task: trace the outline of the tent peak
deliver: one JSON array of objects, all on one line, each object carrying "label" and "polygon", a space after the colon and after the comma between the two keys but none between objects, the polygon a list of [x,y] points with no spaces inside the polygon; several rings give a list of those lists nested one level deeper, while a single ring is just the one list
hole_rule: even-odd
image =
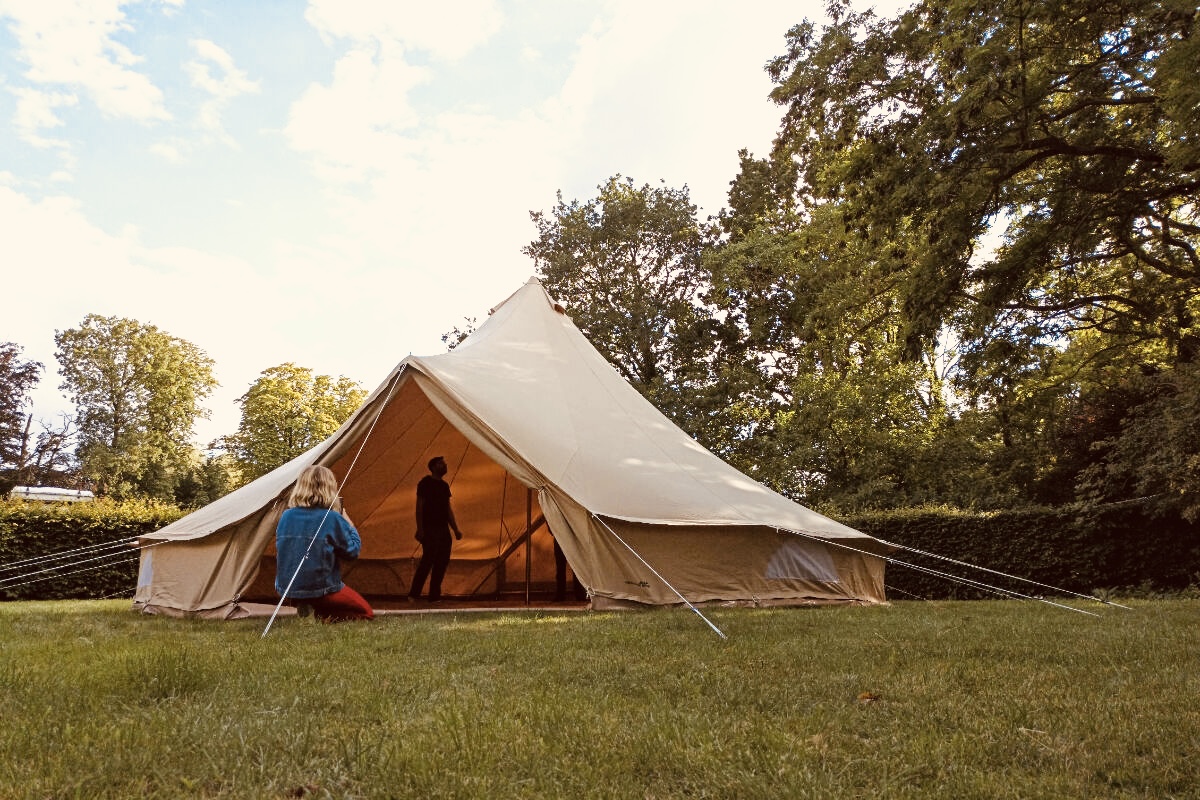
[{"label": "tent peak", "polygon": [[546,300],[557,313],[566,315],[566,309],[562,304],[552,298],[539,278],[535,275],[530,277],[522,287],[495,306],[489,309],[488,315],[491,316],[502,307],[508,303],[517,296],[525,292],[540,289],[542,294]]}]

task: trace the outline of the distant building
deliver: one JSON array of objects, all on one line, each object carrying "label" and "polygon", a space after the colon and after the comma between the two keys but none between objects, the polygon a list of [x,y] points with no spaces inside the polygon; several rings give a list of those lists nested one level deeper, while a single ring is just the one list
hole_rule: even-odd
[{"label": "distant building", "polygon": [[90,502],[95,498],[92,491],[52,487],[32,487],[18,486],[13,488],[9,494],[10,499],[19,499],[44,502]]}]

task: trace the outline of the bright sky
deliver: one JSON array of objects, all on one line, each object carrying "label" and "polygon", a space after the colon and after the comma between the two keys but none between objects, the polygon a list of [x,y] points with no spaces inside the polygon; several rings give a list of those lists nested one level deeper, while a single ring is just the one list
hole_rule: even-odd
[{"label": "bright sky", "polygon": [[741,147],[765,156],[781,116],[762,66],[783,51],[786,31],[804,17],[822,18],[822,0],[595,0],[441,0],[435,4],[384,0],[0,0],[0,243],[5,291],[0,341],[14,341],[46,368],[33,400],[35,417],[50,419],[72,407],[59,391],[53,336],[93,313],[148,322],[207,351],[221,385],[206,403],[212,418],[197,425],[198,443],[235,431],[240,417],[236,401],[264,369],[289,361],[374,388],[404,355],[441,352],[440,335],[503,300],[535,271],[520,249],[535,237],[529,211],[551,209],[559,189],[567,200],[592,198],[598,185],[617,172],[644,183],[687,184],[703,218],[723,207]]}]

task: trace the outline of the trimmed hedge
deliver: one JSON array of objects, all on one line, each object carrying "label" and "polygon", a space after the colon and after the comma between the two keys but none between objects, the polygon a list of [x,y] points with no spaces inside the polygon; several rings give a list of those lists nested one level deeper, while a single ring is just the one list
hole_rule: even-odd
[{"label": "trimmed hedge", "polygon": [[[847,524],[880,539],[1084,594],[1112,592],[1175,592],[1200,584],[1200,526],[1173,515],[1161,515],[1134,502],[1095,507],[1075,506],[979,513],[943,509],[882,512],[841,519]],[[909,595],[931,599],[991,597],[995,595],[899,564],[889,564],[886,581],[897,600]],[[904,551],[892,554],[893,559],[1037,597],[1056,594],[1051,590]]]},{"label": "trimmed hedge", "polygon": [[90,503],[63,504],[0,500],[0,600],[58,599],[88,599],[133,594],[138,570],[136,549],[119,547],[95,547],[130,539],[153,532],[182,517],[187,512],[172,506],[139,502],[118,503],[102,500]]}]

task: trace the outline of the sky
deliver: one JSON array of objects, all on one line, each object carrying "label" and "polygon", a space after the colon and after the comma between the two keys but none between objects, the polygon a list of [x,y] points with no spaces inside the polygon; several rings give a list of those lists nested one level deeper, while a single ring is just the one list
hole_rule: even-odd
[{"label": "sky", "polygon": [[764,157],[782,117],[763,66],[784,51],[789,27],[825,16],[821,0],[592,0],[441,0],[437,3],[379,0],[0,0],[0,271],[7,294],[0,317],[0,342],[12,341],[46,368],[32,397],[34,418],[52,420],[73,408],[61,392],[53,337],[91,314],[132,318],[197,345],[213,360],[219,386],[204,403],[211,416],[195,426],[198,446],[237,430],[240,398],[262,371],[288,361],[374,389],[402,358],[445,351],[440,336],[471,317],[479,320],[536,272],[522,248],[537,236],[529,212],[551,210],[557,198],[587,200],[612,175],[688,189],[702,219],[722,209],[742,148]]}]

